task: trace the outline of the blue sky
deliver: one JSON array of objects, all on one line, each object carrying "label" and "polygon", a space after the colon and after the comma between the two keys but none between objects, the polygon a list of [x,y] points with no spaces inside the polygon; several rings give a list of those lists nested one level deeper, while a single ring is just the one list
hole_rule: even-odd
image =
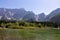
[{"label": "blue sky", "polygon": [[43,12],[47,15],[48,14],[53,10],[58,9],[56,8],[60,8],[60,0],[0,0],[0,8],[25,8],[25,10],[30,11],[32,11],[36,14],[43,13]]}]

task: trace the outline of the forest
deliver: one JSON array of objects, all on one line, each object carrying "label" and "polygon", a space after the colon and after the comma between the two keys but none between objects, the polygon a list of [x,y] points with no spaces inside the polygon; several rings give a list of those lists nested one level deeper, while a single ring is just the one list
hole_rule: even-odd
[{"label": "forest", "polygon": [[33,21],[29,22],[23,21],[10,21],[0,20],[0,27],[2,28],[6,28],[19,29],[29,27],[33,27],[46,28],[59,28],[60,27],[59,23],[60,25],[60,23],[52,22],[47,21],[45,22],[41,22]]}]

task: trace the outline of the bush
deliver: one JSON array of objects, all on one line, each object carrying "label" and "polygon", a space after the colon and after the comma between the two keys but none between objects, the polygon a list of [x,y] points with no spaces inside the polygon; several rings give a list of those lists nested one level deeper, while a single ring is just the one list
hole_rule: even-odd
[{"label": "bush", "polygon": [[41,28],[41,24],[38,24],[37,27]]}]

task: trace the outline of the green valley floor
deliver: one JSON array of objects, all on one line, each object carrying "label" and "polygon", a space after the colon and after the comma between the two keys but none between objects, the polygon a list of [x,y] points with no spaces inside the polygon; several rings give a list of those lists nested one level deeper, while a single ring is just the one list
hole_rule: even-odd
[{"label": "green valley floor", "polygon": [[0,32],[0,40],[60,40],[60,29],[44,29],[36,28],[32,28],[20,29],[10,29],[6,28],[2,29],[1,27]]}]

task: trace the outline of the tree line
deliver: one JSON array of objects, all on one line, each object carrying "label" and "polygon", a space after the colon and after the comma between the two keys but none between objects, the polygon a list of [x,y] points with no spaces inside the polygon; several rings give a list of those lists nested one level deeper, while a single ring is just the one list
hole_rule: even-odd
[{"label": "tree line", "polygon": [[31,21],[32,22],[20,21],[4,21],[6,20],[2,21],[4,20],[0,20],[0,27],[2,28],[6,28],[19,29],[25,27],[37,27],[42,28],[40,27],[45,27],[58,28],[60,25],[60,23],[52,22],[47,22],[49,21],[43,22]]}]

